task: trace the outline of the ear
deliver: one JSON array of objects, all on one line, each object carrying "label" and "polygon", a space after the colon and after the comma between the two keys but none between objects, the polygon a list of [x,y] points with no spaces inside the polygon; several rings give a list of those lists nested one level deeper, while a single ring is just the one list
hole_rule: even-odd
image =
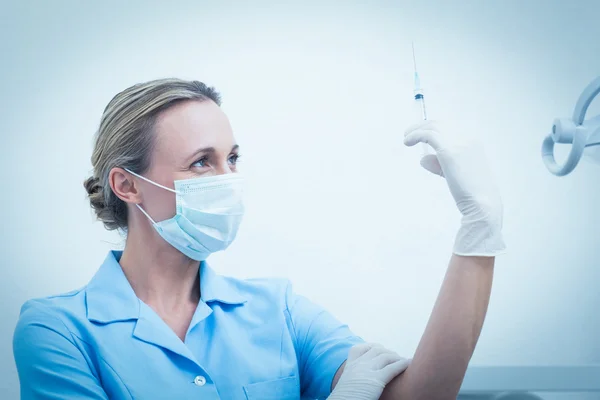
[{"label": "ear", "polygon": [[134,178],[133,175],[121,168],[115,167],[109,173],[109,183],[111,188],[117,197],[127,203],[138,204],[142,202],[140,190],[138,190],[137,183]]}]

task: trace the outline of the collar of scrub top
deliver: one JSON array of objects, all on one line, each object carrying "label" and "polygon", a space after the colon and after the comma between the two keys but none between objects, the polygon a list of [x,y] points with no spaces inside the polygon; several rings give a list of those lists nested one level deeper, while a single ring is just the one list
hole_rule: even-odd
[{"label": "collar of scrub top", "polygon": [[[122,251],[111,251],[95,275],[86,287],[86,306],[87,318],[92,321],[105,324],[119,321],[134,320],[140,318],[142,305],[125,276],[118,262],[122,254]],[[206,262],[202,261],[199,267],[201,299],[204,303],[217,302],[232,305],[243,305],[247,300],[240,292],[234,280],[218,275],[210,268]]]},{"label": "collar of scrub top", "polygon": [[[555,175],[560,176],[564,176],[572,172],[579,162],[586,147],[600,145],[600,116],[586,120],[585,118],[588,108],[596,96],[600,95],[600,77],[596,77],[584,90],[577,101],[572,118],[556,118],[553,124],[552,131],[544,140],[542,146],[542,159],[548,170]],[[571,144],[571,149],[567,158],[562,165],[558,164],[554,156],[554,147],[556,143]]]}]

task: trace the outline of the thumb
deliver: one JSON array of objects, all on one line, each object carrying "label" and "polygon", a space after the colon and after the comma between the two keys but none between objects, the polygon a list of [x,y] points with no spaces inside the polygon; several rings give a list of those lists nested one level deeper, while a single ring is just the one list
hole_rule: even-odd
[{"label": "thumb", "polygon": [[443,177],[444,176],[443,171],[439,162],[439,160],[436,155],[432,154],[428,154],[423,157],[420,162],[421,166],[430,172]]},{"label": "thumb", "polygon": [[382,369],[384,382],[386,385],[394,378],[405,371],[409,366],[412,360],[408,359],[401,359],[397,361],[386,366]]},{"label": "thumb", "polygon": [[408,146],[413,146],[419,143],[425,143],[431,145],[432,148],[437,151],[441,148],[441,145],[438,131],[427,129],[420,129],[410,133],[405,136],[404,140],[404,144]]}]

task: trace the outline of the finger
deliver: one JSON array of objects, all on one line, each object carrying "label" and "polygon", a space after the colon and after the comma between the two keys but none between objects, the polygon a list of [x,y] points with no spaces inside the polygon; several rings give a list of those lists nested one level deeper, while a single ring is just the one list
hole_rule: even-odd
[{"label": "finger", "polygon": [[365,353],[363,357],[370,359],[374,359],[375,358],[381,354],[389,351],[383,345],[375,343],[372,343],[372,345],[370,349]]},{"label": "finger", "polygon": [[376,356],[373,360],[373,368],[377,370],[381,370],[388,365],[404,359],[403,357],[392,351],[387,351]]},{"label": "finger", "polygon": [[381,371],[382,375],[382,379],[383,379],[386,385],[393,379],[402,373],[407,369],[410,364],[411,360],[409,359],[401,359],[384,367]]},{"label": "finger", "polygon": [[434,130],[428,129],[419,129],[421,130],[416,130],[407,135],[404,140],[404,144],[408,146],[413,146],[419,143],[426,143],[430,145],[433,149],[437,151],[441,148],[440,136],[438,132]]},{"label": "finger", "polygon": [[372,343],[362,343],[351,347],[351,348],[348,355],[348,361],[351,361],[356,359],[362,356],[370,350],[375,345]]},{"label": "finger", "polygon": [[420,161],[421,166],[430,172],[443,177],[443,171],[439,162],[439,160],[436,155],[432,154],[428,154],[423,157]]},{"label": "finger", "polygon": [[430,130],[436,130],[435,127],[436,125],[434,121],[430,120],[427,120],[416,123],[408,127],[405,131],[404,135],[405,137],[407,136],[411,133],[417,130],[429,129]]}]

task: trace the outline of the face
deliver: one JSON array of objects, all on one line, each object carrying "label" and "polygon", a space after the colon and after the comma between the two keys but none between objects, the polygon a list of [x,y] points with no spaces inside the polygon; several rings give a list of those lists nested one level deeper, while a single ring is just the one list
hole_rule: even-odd
[{"label": "face", "polygon": [[145,173],[148,178],[164,182],[171,182],[177,180],[224,174],[236,172],[236,164],[238,156],[238,150],[229,121],[221,108],[211,101],[190,101],[181,103],[165,112],[158,118],[155,128],[155,147],[152,157],[150,169]]},{"label": "face", "polygon": [[[174,188],[174,181],[233,173],[237,172],[238,148],[228,119],[220,107],[213,102],[208,101],[185,101],[169,109],[160,115],[155,125],[155,146],[152,153],[150,167],[143,175],[147,178],[163,186]],[[172,217],[175,213],[175,194],[125,173],[125,177],[130,183],[133,178],[135,183],[130,187],[136,195],[131,198],[132,202],[137,203],[156,221],[161,221]]]}]

